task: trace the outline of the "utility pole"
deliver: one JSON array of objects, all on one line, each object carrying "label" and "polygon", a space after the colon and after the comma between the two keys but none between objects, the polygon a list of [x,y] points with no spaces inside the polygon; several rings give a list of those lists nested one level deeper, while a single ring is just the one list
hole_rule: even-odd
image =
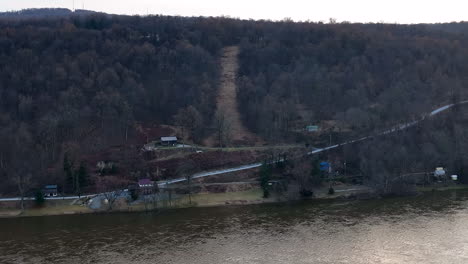
[{"label": "utility pole", "polygon": [[346,180],[347,172],[346,165],[347,165],[345,160],[344,165],[344,175]]}]

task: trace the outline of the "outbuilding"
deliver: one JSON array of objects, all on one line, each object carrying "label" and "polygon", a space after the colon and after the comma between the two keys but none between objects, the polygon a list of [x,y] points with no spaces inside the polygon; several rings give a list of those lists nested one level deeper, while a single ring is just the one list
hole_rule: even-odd
[{"label": "outbuilding", "polygon": [[58,194],[58,186],[56,185],[45,185],[42,191],[44,196],[47,197],[56,197]]},{"label": "outbuilding", "polygon": [[173,146],[177,144],[178,142],[178,141],[177,137],[173,136],[169,137],[161,137],[161,145],[166,146]]}]

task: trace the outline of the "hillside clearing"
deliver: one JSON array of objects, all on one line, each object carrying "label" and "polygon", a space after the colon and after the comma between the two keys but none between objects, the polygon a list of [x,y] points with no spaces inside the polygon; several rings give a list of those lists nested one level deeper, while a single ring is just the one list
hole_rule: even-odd
[{"label": "hillside clearing", "polygon": [[[230,141],[232,145],[255,145],[262,144],[263,141],[257,136],[251,132],[243,125],[238,108],[236,79],[239,65],[238,64],[239,46],[231,46],[223,48],[223,55],[220,62],[222,68],[221,73],[221,77],[218,96],[217,97],[217,113],[223,113],[228,121],[229,127]],[[216,145],[216,135],[212,135],[204,141],[207,146],[212,146]]]}]

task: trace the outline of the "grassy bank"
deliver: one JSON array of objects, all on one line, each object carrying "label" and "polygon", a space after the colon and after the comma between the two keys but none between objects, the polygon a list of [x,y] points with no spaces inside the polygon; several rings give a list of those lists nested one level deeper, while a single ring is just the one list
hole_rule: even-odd
[{"label": "grassy bank", "polygon": [[94,212],[90,209],[84,206],[76,205],[63,205],[61,206],[46,206],[38,208],[34,208],[25,210],[20,216],[26,216],[24,217],[35,216],[42,216],[57,215],[78,214],[90,213]]},{"label": "grassy bank", "polygon": [[[193,194],[190,200],[188,195],[163,204],[159,202],[157,208],[161,209],[168,208],[206,207],[211,206],[219,206],[233,204],[248,204],[268,202],[272,202],[276,201],[274,197],[266,199],[262,198],[262,189],[252,189],[246,191],[219,193],[203,193]],[[92,210],[85,206],[77,205],[71,205],[69,201],[46,201],[44,205],[37,207],[28,208],[23,212],[17,209],[0,209],[0,218],[25,217],[59,215],[80,214],[106,212],[106,210]],[[152,209],[152,204],[148,204],[146,207],[143,203],[129,205],[127,204],[118,206],[111,212],[137,212]]]},{"label": "grassy bank", "polygon": [[434,191],[439,191],[458,190],[464,190],[468,189],[468,185],[464,184],[457,184],[455,185],[444,186],[440,185],[434,185],[421,187],[417,187],[417,191],[422,192],[430,192],[436,190]]},{"label": "grassy bank", "polygon": [[[158,209],[183,208],[194,207],[205,207],[235,205],[243,205],[281,202],[291,200],[292,198],[272,192],[270,198],[263,198],[263,191],[259,188],[254,188],[249,190],[233,192],[215,193],[199,193],[191,195],[191,199],[187,194],[171,201],[159,202],[156,207]],[[105,210],[93,210],[81,205],[71,205],[69,201],[47,201],[43,206],[30,208],[22,212],[19,210],[0,210],[0,217],[25,217],[40,216],[59,215],[80,214],[109,212]],[[363,186],[359,187],[337,188],[336,194],[328,195],[328,188],[322,188],[314,190],[315,196],[311,199],[333,199],[340,198],[355,194],[370,192],[369,188]],[[128,204],[123,200],[116,204],[111,212],[137,212],[155,209],[153,203],[147,203],[146,206],[143,202]]]},{"label": "grassy bank", "polygon": [[84,206],[76,205],[71,205],[71,200],[54,200],[52,201],[46,201],[43,205],[39,206],[33,206],[22,211],[18,209],[6,209],[0,210],[0,217],[17,217],[22,216],[26,217],[33,216],[39,216],[60,215],[71,214],[92,213],[92,210]]},{"label": "grassy bank", "polygon": [[16,217],[20,216],[21,212],[21,210],[7,209],[1,209],[0,212],[0,218],[5,218]]},{"label": "grassy bank", "polygon": [[[206,207],[230,205],[256,204],[273,202],[278,201],[277,196],[273,195],[269,198],[265,199],[262,197],[263,193],[261,189],[257,188],[249,190],[235,192],[215,193],[202,193],[192,194],[190,198],[187,194],[178,199],[163,203],[158,203],[157,209],[178,208],[201,207]],[[147,207],[142,203],[131,205],[126,207],[125,211],[144,211],[149,209],[153,209],[153,205],[148,202]]]},{"label": "grassy bank", "polygon": [[[263,193],[261,189],[258,188],[245,191],[234,192],[218,193],[201,193],[192,195],[192,204],[196,206],[213,206],[233,204],[246,204],[267,202],[271,202],[275,201],[275,196],[266,199],[262,198]],[[190,205],[190,200],[188,196],[184,196],[181,200],[182,204]]]}]

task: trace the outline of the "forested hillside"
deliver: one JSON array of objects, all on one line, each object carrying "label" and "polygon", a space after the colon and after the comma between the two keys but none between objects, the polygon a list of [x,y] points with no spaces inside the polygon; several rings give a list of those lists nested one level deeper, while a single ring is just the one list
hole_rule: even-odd
[{"label": "forested hillside", "polygon": [[256,33],[242,41],[239,87],[241,107],[246,124],[253,130],[270,138],[283,138],[292,130],[296,129],[294,121],[300,119],[300,109],[305,107],[313,116],[301,125],[318,123],[322,120],[333,120],[360,133],[398,123],[429,110],[436,105],[449,102],[451,97],[460,98],[466,94],[463,87],[468,87],[468,65],[464,62],[468,59],[467,36],[445,33],[423,26],[337,24],[322,25],[316,24],[283,22],[274,24],[270,23],[258,23],[253,25]]},{"label": "forested hillside", "polygon": [[140,147],[135,140],[137,127],[147,124],[176,125],[178,120],[189,120],[190,139],[197,142],[212,133],[216,98],[220,76],[220,52],[224,46],[239,45],[238,106],[245,125],[270,143],[284,142],[307,143],[296,132],[308,125],[328,121],[357,135],[384,128],[419,115],[439,105],[465,98],[468,81],[468,40],[464,33],[465,23],[448,26],[434,25],[337,24],[250,21],[222,18],[191,18],[156,16],[136,17],[93,14],[55,18],[13,19],[7,17],[0,20],[0,180],[0,193],[12,192],[22,176],[38,185],[63,176],[64,161],[72,156],[77,168],[82,156],[114,146],[126,145],[137,151]]},{"label": "forested hillside", "polygon": [[216,20],[161,17],[142,18],[138,17],[113,17],[97,15],[88,17],[73,17],[69,19],[43,20],[0,21],[0,106],[0,161],[1,175],[5,183],[19,173],[32,174],[34,178],[47,177],[47,168],[62,161],[64,153],[74,148],[77,155],[102,149],[108,146],[125,143],[129,139],[137,121],[143,122],[170,123],[178,110],[190,106],[202,118],[200,126],[210,125],[210,119],[213,114],[219,68],[216,58],[224,40],[217,38]]}]

